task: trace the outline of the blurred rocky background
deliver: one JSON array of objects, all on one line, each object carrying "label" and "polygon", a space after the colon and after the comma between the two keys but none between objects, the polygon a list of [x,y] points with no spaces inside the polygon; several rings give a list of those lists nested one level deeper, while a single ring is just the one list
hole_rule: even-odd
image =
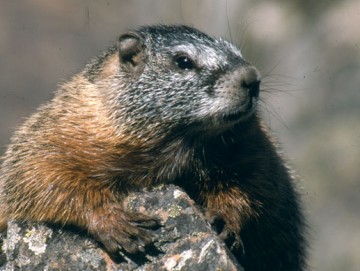
[{"label": "blurred rocky background", "polygon": [[359,270],[360,262],[360,61],[360,2],[356,0],[282,1],[221,0],[177,1],[160,0],[86,1],[54,0],[0,1],[0,154],[4,151],[15,128],[41,104],[50,98],[57,86],[82,69],[88,60],[112,44],[120,33],[143,24],[166,23],[179,23],[194,26],[210,34],[231,40],[241,48],[246,59],[256,64],[263,74],[263,100],[261,107],[263,116],[281,142],[286,156],[300,177],[299,185],[302,189],[305,208],[309,217],[310,255],[310,270]]}]

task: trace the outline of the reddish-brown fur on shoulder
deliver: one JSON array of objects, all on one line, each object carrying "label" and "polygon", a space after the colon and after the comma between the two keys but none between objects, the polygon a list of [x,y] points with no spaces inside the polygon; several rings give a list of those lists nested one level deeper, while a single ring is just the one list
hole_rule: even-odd
[{"label": "reddish-brown fur on shoulder", "polygon": [[[81,76],[77,76],[69,83],[64,85],[53,101],[43,107],[22,126],[13,139],[13,143],[6,155],[1,178],[7,181],[3,189],[8,192],[8,202],[5,215],[12,219],[23,219],[47,221],[85,225],[86,218],[81,217],[77,211],[87,205],[100,206],[109,201],[116,201],[111,181],[119,169],[118,160],[129,153],[129,149],[122,147],[128,145],[129,140],[120,136],[107,109],[101,102],[102,98],[94,86]],[[133,145],[139,144],[132,141]],[[50,202],[52,207],[47,206]]]}]

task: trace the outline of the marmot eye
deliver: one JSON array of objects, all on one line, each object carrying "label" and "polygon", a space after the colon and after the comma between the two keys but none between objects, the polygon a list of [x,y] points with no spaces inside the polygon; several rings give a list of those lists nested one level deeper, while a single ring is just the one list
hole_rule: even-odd
[{"label": "marmot eye", "polygon": [[185,55],[177,55],[174,60],[176,64],[180,69],[185,70],[190,70],[195,68],[196,66],[194,62],[189,56]]}]

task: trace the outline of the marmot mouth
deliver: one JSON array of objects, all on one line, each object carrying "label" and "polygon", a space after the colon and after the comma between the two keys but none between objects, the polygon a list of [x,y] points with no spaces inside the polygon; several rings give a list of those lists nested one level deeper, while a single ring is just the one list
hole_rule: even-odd
[{"label": "marmot mouth", "polygon": [[258,99],[254,97],[252,97],[246,104],[238,108],[238,109],[226,114],[223,118],[225,122],[239,122],[245,120],[255,113],[257,106]]}]

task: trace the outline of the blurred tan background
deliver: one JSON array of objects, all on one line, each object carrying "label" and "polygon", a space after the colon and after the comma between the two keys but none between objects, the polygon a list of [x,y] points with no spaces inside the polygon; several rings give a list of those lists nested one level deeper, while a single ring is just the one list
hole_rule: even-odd
[{"label": "blurred tan background", "polygon": [[90,1],[29,0],[25,1],[0,1],[0,155],[4,150],[15,128],[42,103],[50,98],[57,85],[68,80],[70,76],[82,69],[88,60],[112,44],[122,31],[144,24],[163,23],[180,23],[194,26],[210,34],[231,40],[241,48],[246,59],[256,64],[264,75],[262,112],[264,117],[281,141],[285,153],[300,176],[304,195],[304,202],[309,218],[311,247],[310,254],[310,270],[360,270],[360,56],[360,0],[284,1],[219,0],[183,1],[156,0]]}]

